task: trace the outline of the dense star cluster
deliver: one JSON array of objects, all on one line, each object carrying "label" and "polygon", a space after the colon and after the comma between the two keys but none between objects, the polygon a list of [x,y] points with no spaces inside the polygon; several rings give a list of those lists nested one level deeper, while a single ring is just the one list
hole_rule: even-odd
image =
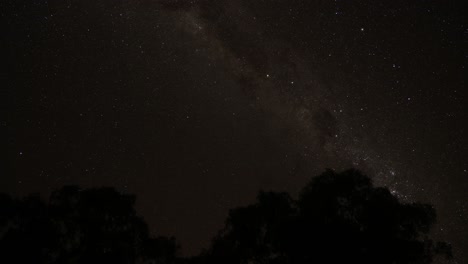
[{"label": "dense star cluster", "polygon": [[468,31],[461,6],[455,1],[323,1],[275,0],[267,1],[163,0],[111,1],[8,0],[1,3],[3,62],[1,127],[6,133],[3,150],[7,158],[1,170],[0,191],[18,195],[37,192],[45,195],[64,185],[75,184],[86,187],[109,186],[138,195],[137,209],[155,233],[176,236],[181,242],[184,255],[193,255],[209,245],[209,239],[222,227],[229,208],[250,204],[260,189],[296,193],[313,176],[330,167],[338,171],[356,167],[371,176],[377,186],[386,186],[403,201],[433,203],[438,214],[435,236],[453,244],[455,260],[462,263],[468,256],[462,249],[468,242],[468,178],[467,93],[465,89],[466,39]]}]

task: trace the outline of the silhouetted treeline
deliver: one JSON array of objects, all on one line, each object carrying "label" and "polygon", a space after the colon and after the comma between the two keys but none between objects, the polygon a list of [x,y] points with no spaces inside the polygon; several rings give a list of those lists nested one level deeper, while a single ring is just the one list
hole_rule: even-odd
[{"label": "silhouetted treeline", "polygon": [[260,192],[255,204],[230,210],[224,229],[213,239],[211,247],[198,256],[188,259],[177,257],[177,243],[173,238],[151,237],[146,224],[136,213],[134,207],[135,197],[120,193],[111,188],[80,189],[71,185],[53,193],[47,204],[34,196],[18,199],[14,199],[6,195],[0,195],[0,261],[6,260],[10,263],[193,263],[259,264],[346,263],[431,263],[436,256],[451,258],[451,247],[446,243],[433,241],[428,234],[435,221],[436,213],[430,205],[416,203],[408,204],[402,203],[385,188],[373,186],[369,178],[355,169],[339,173],[329,170],[314,178],[303,189],[297,200],[286,193],[270,192]]},{"label": "silhouetted treeline", "polygon": [[284,263],[292,264],[307,263],[381,263],[431,263],[436,255],[451,257],[450,245],[442,242],[435,242],[427,236],[435,221],[435,210],[429,205],[415,203],[411,204],[403,204],[385,188],[374,187],[370,179],[358,171],[350,170],[340,173],[329,170],[314,179],[304,187],[297,200],[293,199],[288,193],[260,192],[256,203],[249,206],[235,209],[230,211],[225,227],[214,240],[212,248],[203,257],[203,263]]},{"label": "silhouetted treeline", "polygon": [[162,237],[153,238],[149,236],[149,232],[146,223],[136,213],[134,208],[135,196],[122,194],[111,188],[103,188],[82,190],[74,186],[67,186],[51,194],[48,204],[33,195],[20,200],[13,199],[6,195],[0,196],[0,206],[1,210],[0,219],[0,262],[5,263],[172,263],[175,259],[177,247],[174,239]]}]

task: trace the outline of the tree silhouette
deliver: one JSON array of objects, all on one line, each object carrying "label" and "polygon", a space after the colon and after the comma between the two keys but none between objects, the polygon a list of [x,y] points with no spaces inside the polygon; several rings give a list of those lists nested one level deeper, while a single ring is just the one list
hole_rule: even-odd
[{"label": "tree silhouette", "polygon": [[225,227],[214,240],[211,249],[203,256],[206,263],[359,263],[431,263],[436,255],[451,257],[450,245],[440,242],[435,243],[428,235],[431,227],[435,222],[435,211],[431,206],[417,203],[408,204],[402,203],[385,188],[374,186],[369,178],[356,170],[350,170],[340,173],[329,170],[314,179],[302,190],[298,200],[293,200],[287,193],[260,192],[256,204],[231,210]]},{"label": "tree silhouette", "polygon": [[431,263],[437,255],[451,257],[451,246],[443,242],[435,242],[428,236],[436,218],[435,211],[430,205],[415,203],[402,203],[386,188],[374,186],[369,178],[356,170],[350,170],[340,173],[328,170],[305,186],[297,199],[293,199],[288,193],[260,192],[255,204],[231,210],[224,227],[213,240],[212,247],[198,256],[185,259],[176,257],[178,247],[175,239],[164,237],[151,237],[146,224],[134,209],[135,196],[122,194],[111,188],[81,189],[75,186],[67,186],[51,194],[49,201],[45,203],[37,196],[32,195],[22,199],[15,199],[0,193],[0,254],[2,263],[150,263],[167,264],[171,263],[280,264],[327,263],[385,263]]},{"label": "tree silhouette", "polygon": [[13,263],[174,263],[177,248],[175,240],[163,237],[153,238],[149,236],[148,229],[143,219],[138,216],[133,208],[135,200],[134,196],[122,194],[111,188],[103,188],[82,190],[75,186],[67,186],[51,194],[48,205],[33,196],[18,200],[13,199],[5,195],[0,196],[0,207],[2,211],[0,222],[0,255]]}]

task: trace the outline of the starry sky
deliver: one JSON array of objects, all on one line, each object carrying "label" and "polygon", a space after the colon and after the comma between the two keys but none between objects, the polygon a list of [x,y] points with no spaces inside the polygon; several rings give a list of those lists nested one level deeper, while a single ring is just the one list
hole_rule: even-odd
[{"label": "starry sky", "polygon": [[5,131],[2,150],[7,155],[1,168],[0,191],[21,196],[35,191],[44,195],[68,183],[85,187],[109,186],[138,195],[137,208],[155,234],[176,235],[186,256],[198,253],[222,226],[229,209],[253,202],[258,190],[288,191],[295,194],[314,176],[329,168],[340,170],[355,167],[370,175],[377,185],[386,186],[403,201],[432,203],[438,212],[438,222],[433,235],[453,243],[456,260],[460,262],[468,256],[462,249],[468,242],[468,100],[465,85],[466,46],[468,31],[460,1],[350,1],[260,0],[256,1],[112,0],[7,0],[0,3],[2,42],[1,128]]}]

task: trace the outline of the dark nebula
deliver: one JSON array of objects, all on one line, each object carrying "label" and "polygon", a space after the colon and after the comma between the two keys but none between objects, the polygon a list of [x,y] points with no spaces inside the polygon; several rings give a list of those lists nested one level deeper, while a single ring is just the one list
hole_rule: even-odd
[{"label": "dark nebula", "polygon": [[210,240],[223,225],[230,208],[247,205],[255,201],[258,190],[286,191],[295,194],[314,176],[329,168],[339,171],[354,167],[372,176],[376,186],[386,186],[403,201],[433,203],[438,214],[434,237],[452,243],[457,264],[467,259],[468,229],[468,116],[465,78],[467,27],[461,1],[320,1],[278,0],[264,1],[96,0],[7,0],[0,3],[3,61],[1,99],[4,163],[1,167],[0,191],[21,196],[35,191],[47,197],[52,191],[69,184],[91,187],[108,186],[137,195],[136,208],[149,225],[152,233],[176,236],[181,243],[183,255],[193,255],[209,245]]}]

